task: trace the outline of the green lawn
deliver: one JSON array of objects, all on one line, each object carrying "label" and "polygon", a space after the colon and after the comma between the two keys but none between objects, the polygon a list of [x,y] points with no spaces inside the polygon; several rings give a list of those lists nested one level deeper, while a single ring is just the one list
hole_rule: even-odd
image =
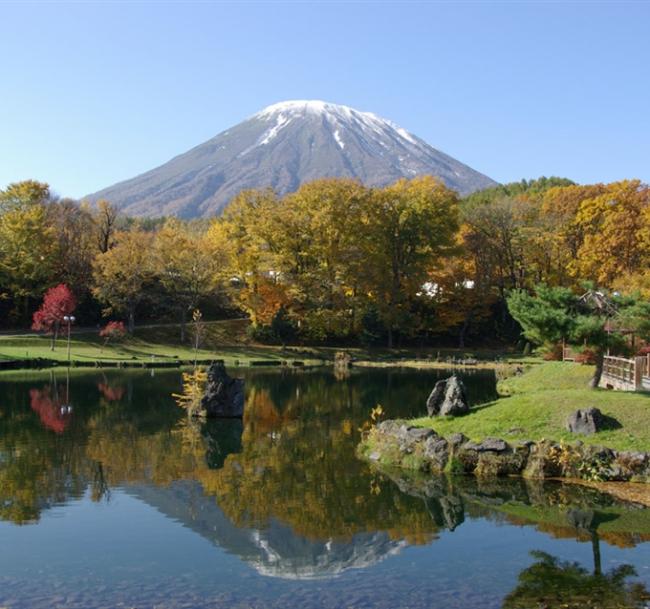
[{"label": "green lawn", "polygon": [[[461,432],[474,440],[495,436],[508,440],[539,440],[543,438],[573,442],[579,439],[586,443],[604,445],[612,448],[650,451],[650,394],[616,392],[599,389],[590,389],[587,384],[593,373],[593,367],[565,362],[545,362],[533,366],[522,375],[502,381],[499,385],[500,399],[474,408],[468,415],[455,418],[434,419],[426,417],[413,420],[414,424],[434,428],[440,435],[447,436],[455,432]],[[597,407],[605,414],[615,418],[622,425],[620,429],[605,430],[591,436],[576,436],[565,431],[564,424],[569,414],[577,408]]]},{"label": "green lawn", "polygon": [[[194,359],[194,351],[190,345],[192,333],[191,326],[187,328],[188,340],[181,345],[179,327],[173,324],[140,327],[122,343],[109,344],[105,348],[96,330],[74,332],[71,341],[71,361],[76,362],[151,362],[153,356],[157,362],[164,363],[177,359],[189,361]],[[247,335],[248,321],[242,319],[206,322],[198,358],[204,360],[219,358],[231,364],[237,359],[242,366],[256,360],[298,360],[311,364],[333,359],[335,353],[341,347],[325,347],[291,346],[285,347],[254,344]],[[361,365],[376,365],[420,367],[448,367],[447,359],[452,358],[456,360],[472,358],[480,360],[482,365],[493,365],[495,361],[508,361],[502,352],[491,349],[468,350],[450,349],[417,348],[387,349],[378,347],[369,349],[357,348],[346,348]],[[55,350],[51,351],[49,337],[31,334],[16,336],[0,336],[0,360],[29,360],[39,358],[67,362],[66,337],[60,337]],[[521,357],[514,357],[518,361],[522,361]]]},{"label": "green lawn", "polygon": [[[193,361],[195,354],[189,339],[181,345],[178,325],[137,328],[134,335],[121,342],[105,346],[96,332],[81,332],[73,334],[71,340],[71,361],[76,362],[119,362],[164,363],[176,360]],[[199,360],[223,359],[230,364],[238,360],[243,366],[255,360],[300,360],[306,363],[316,363],[324,354],[307,348],[292,348],[284,349],[251,344],[246,335],[247,322],[243,320],[228,320],[219,322],[209,322],[205,324],[205,334],[197,354]],[[7,337],[0,335],[0,360],[28,360],[40,358],[63,362],[67,361],[67,342],[65,337],[59,338],[55,350],[51,350],[49,337],[32,335]]]}]

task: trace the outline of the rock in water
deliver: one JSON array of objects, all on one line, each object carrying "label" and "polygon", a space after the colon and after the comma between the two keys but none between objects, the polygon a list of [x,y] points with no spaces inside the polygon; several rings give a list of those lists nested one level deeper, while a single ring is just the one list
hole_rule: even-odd
[{"label": "rock in water", "polygon": [[224,364],[220,362],[214,362],[208,370],[207,385],[206,391],[201,401],[201,408],[207,417],[242,417],[244,409],[244,379],[230,378],[226,372]]},{"label": "rock in water", "polygon": [[447,379],[438,381],[427,400],[427,409],[429,416],[455,416],[469,412],[465,386],[455,374]]},{"label": "rock in water", "polygon": [[600,410],[596,408],[590,408],[583,410],[578,410],[572,413],[567,420],[566,425],[566,429],[571,432],[588,435],[596,432],[603,428],[605,420]]}]

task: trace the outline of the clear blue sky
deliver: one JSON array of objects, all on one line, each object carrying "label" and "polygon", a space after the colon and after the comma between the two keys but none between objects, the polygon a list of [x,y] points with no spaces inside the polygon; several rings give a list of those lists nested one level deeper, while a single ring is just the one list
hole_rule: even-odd
[{"label": "clear blue sky", "polygon": [[566,176],[580,182],[609,181],[625,178],[650,179],[650,2],[501,2],[237,2],[0,2],[0,187],[19,179],[34,178],[49,182],[58,194],[78,197],[143,172],[200,143],[274,102],[290,99],[321,99],[372,111],[395,122],[458,159],[501,182],[548,175]]}]

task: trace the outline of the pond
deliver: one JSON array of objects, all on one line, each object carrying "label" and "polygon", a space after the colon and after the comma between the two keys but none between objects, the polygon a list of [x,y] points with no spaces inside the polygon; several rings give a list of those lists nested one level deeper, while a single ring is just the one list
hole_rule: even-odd
[{"label": "pond", "polygon": [[[231,373],[246,379],[246,415],[243,421],[188,422],[170,395],[182,386],[179,371],[56,371],[0,374],[0,608],[9,608],[295,608],[503,608],[572,607],[645,608],[650,602],[650,510],[584,487],[518,480],[482,481],[471,478],[422,477],[404,472],[374,470],[354,457],[360,427],[379,402],[390,417],[422,415],[428,392],[445,371],[368,370],[337,378],[331,370],[237,369]],[[476,371],[463,374],[471,399],[477,403],[493,399],[497,393],[494,371]]]}]

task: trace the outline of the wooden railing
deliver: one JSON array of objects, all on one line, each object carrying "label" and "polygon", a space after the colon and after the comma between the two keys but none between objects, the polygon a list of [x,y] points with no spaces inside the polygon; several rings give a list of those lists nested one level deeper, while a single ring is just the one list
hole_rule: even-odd
[{"label": "wooden railing", "polygon": [[601,385],[618,389],[630,391],[638,391],[646,389],[650,386],[650,356],[639,356],[630,359],[621,357],[611,356],[604,356],[603,369],[601,381]]},{"label": "wooden railing", "polygon": [[[642,365],[642,375],[645,377],[650,377],[650,353],[642,357],[644,361]],[[637,360],[641,360],[641,357],[638,357]]]},{"label": "wooden railing", "polygon": [[575,359],[575,354],[572,348],[569,346],[563,344],[562,351],[562,357],[563,361],[574,361]]},{"label": "wooden railing", "polygon": [[635,375],[635,360],[619,357],[609,356],[605,356],[603,366],[603,374],[618,380],[626,382],[634,383]]}]

